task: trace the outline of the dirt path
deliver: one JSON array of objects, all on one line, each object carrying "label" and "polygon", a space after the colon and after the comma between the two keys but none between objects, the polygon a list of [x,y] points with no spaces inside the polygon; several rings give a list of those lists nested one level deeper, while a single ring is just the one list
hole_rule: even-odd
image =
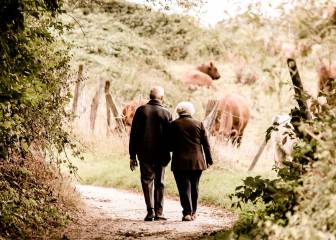
[{"label": "dirt path", "polygon": [[164,213],[169,221],[153,222],[144,222],[143,219],[146,213],[144,200],[142,194],[133,193],[126,191],[99,187],[79,185],[77,188],[80,193],[85,204],[85,211],[80,216],[78,222],[72,224],[65,230],[63,239],[93,239],[97,240],[114,239],[144,239],[148,240],[153,239],[197,239],[205,233],[210,233],[214,231],[228,228],[232,226],[235,216],[230,212],[221,209],[199,206],[198,213],[198,218],[192,222],[181,222],[181,208],[178,201],[169,199],[165,199]]}]

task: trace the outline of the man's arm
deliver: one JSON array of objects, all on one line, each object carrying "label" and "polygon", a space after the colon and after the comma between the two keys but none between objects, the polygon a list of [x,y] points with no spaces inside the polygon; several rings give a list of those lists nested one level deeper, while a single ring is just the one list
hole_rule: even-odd
[{"label": "man's arm", "polygon": [[172,120],[172,115],[169,111],[169,117],[168,115],[169,124],[173,119]]},{"label": "man's arm", "polygon": [[138,108],[136,111],[132,121],[130,136],[129,143],[129,151],[130,159],[132,160],[136,160],[137,139],[140,129],[140,125],[141,125],[140,121],[140,117],[141,113]]},{"label": "man's arm", "polygon": [[207,165],[209,165],[209,166],[213,164],[212,156],[211,154],[211,150],[207,135],[206,131],[203,125],[203,123],[201,123],[201,143],[203,147],[203,150],[204,152]]},{"label": "man's arm", "polygon": [[[163,151],[171,152],[171,138],[170,133],[171,126],[170,126],[172,119],[172,115],[168,110],[167,113],[163,127],[163,132],[164,146],[165,150]],[[169,163],[171,159],[170,157],[164,162],[162,162],[163,167],[164,166],[167,166]]]}]

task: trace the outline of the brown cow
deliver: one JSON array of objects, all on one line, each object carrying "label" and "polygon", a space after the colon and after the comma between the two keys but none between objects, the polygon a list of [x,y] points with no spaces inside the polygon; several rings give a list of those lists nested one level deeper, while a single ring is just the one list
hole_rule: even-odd
[{"label": "brown cow", "polygon": [[325,94],[329,94],[332,92],[333,88],[332,83],[336,77],[336,61],[334,62],[329,61],[324,59],[325,60],[322,60],[318,66],[317,70],[318,74],[318,91],[319,91],[318,95]]},{"label": "brown cow", "polygon": [[131,126],[134,115],[136,110],[139,106],[144,105],[149,101],[145,99],[137,100],[133,100],[127,103],[124,107],[122,111],[122,119],[125,126]]},{"label": "brown cow", "polygon": [[214,124],[211,130],[211,133],[229,141],[230,141],[235,145],[239,146],[240,145],[244,130],[249,120],[250,116],[250,109],[246,99],[239,95],[235,94],[228,94],[219,100],[217,109],[217,113]]},{"label": "brown cow", "polygon": [[336,105],[336,90],[335,86],[336,82],[336,61],[330,61],[323,59],[325,60],[321,60],[320,64],[319,64],[317,69],[318,75],[318,98],[325,97],[326,101],[329,105],[334,106]]},{"label": "brown cow", "polygon": [[191,86],[191,85],[198,86],[204,86],[209,88],[212,87],[212,81],[220,78],[220,75],[216,66],[211,61],[207,64],[202,64],[193,69],[186,73],[186,74],[183,78],[183,82],[188,85]]},{"label": "brown cow", "polygon": [[258,77],[256,73],[253,69],[248,68],[246,63],[239,63],[241,64],[237,64],[234,69],[235,75],[235,83],[239,83],[248,85],[252,85],[253,84],[257,81]]}]

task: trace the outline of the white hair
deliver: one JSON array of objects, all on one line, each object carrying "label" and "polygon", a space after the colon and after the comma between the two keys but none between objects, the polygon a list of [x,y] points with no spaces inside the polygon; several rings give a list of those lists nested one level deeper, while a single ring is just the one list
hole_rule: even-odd
[{"label": "white hair", "polygon": [[186,115],[193,115],[195,113],[195,109],[192,103],[190,102],[183,101],[185,102],[181,102],[177,104],[176,108],[176,112],[179,116]]},{"label": "white hair", "polygon": [[150,99],[159,99],[163,97],[164,95],[164,91],[163,87],[159,86],[153,86],[150,91]]}]

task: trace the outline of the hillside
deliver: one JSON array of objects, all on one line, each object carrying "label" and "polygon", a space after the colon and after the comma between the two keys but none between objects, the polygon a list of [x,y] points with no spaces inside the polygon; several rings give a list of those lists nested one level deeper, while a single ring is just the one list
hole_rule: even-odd
[{"label": "hillside", "polygon": [[95,5],[90,8],[84,8],[76,9],[69,13],[70,17],[65,15],[66,19],[74,24],[74,28],[66,34],[66,40],[74,43],[73,56],[73,66],[83,62],[88,73],[89,85],[101,78],[113,80],[113,92],[118,96],[123,96],[123,100],[129,100],[137,95],[142,94],[153,84],[158,82],[172,91],[167,91],[169,105],[175,104],[177,100],[172,101],[173,93],[184,91],[179,80],[180,75],[170,68],[181,67],[175,71],[181,71],[189,63],[198,64],[203,61],[218,58],[222,53],[219,42],[215,38],[208,42],[207,34],[216,34],[200,28],[192,19],[175,15],[166,15],[137,5],[119,1],[110,1],[99,6]]},{"label": "hillside", "polygon": [[[204,119],[204,109],[208,100],[221,97],[229,93],[237,93],[247,98],[251,107],[252,115],[246,131],[246,140],[240,151],[230,150],[222,151],[220,146],[218,157],[231,165],[237,159],[239,165],[247,166],[261,143],[267,126],[271,122],[273,115],[288,112],[293,102],[290,97],[289,76],[285,62],[280,62],[278,57],[261,57],[265,51],[259,39],[251,38],[247,31],[254,27],[248,25],[243,29],[235,31],[233,25],[220,25],[213,29],[202,29],[191,18],[175,15],[167,15],[133,4],[122,1],[110,1],[99,4],[93,4],[69,10],[64,19],[73,24],[73,28],[65,34],[65,40],[72,43],[72,67],[75,72],[79,64],[83,64],[88,78],[84,91],[82,103],[84,111],[82,118],[84,128],[88,130],[89,108],[99,80],[112,80],[112,93],[120,108],[128,101],[141,96],[146,98],[149,87],[154,84],[161,84],[166,90],[165,105],[173,111],[177,102],[184,100],[191,100],[196,107],[196,116],[200,119]],[[186,71],[201,63],[205,63],[214,59],[222,78],[214,82],[216,89],[199,88],[195,91],[190,91],[181,83],[181,78]],[[247,68],[256,72],[257,80],[253,85],[236,84],[236,67],[239,63],[239,55],[249,52],[248,46],[235,41],[242,31],[246,31],[240,42],[249,39],[255,46],[253,53],[258,56],[249,56],[257,61],[248,60],[246,64]],[[102,97],[98,115],[97,134],[105,134],[105,114],[104,101]],[[263,158],[261,162],[265,161],[263,165],[270,169],[273,162]],[[315,78],[310,73],[304,72],[311,79]]]}]

